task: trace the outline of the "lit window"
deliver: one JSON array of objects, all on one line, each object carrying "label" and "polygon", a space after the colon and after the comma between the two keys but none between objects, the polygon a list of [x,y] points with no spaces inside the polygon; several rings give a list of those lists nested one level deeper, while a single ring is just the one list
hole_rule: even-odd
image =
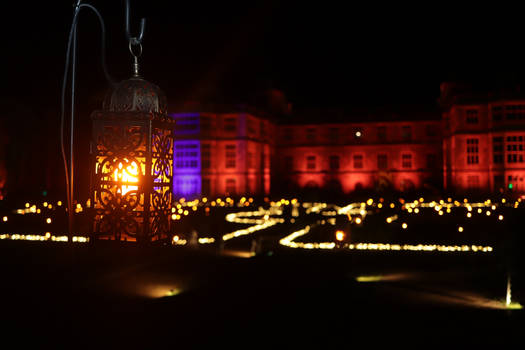
[{"label": "lit window", "polygon": [[179,142],[175,143],[175,151],[174,158],[175,168],[181,169],[184,168],[199,168],[199,146],[198,142],[190,141],[185,142]]}]

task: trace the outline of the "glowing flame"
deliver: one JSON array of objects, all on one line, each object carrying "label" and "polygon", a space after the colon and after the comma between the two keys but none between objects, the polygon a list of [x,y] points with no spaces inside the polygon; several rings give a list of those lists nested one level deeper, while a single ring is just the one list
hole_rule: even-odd
[{"label": "glowing flame", "polygon": [[122,183],[122,185],[117,189],[117,193],[121,193],[123,195],[131,191],[138,191],[138,185],[129,185],[132,183],[138,183],[139,179],[138,178],[139,169],[137,164],[134,161],[124,169],[123,164],[119,162],[118,169],[115,169],[113,176],[114,180]]}]

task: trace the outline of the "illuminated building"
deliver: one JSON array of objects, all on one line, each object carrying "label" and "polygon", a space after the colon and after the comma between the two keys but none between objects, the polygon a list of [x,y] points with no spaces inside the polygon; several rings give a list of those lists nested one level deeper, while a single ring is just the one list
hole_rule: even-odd
[{"label": "illuminated building", "polygon": [[261,117],[257,112],[247,111],[221,112],[177,113],[170,114],[175,121],[174,164],[174,194],[179,197],[192,198],[202,195],[208,196],[229,195],[243,195],[270,194],[270,162],[274,155],[275,125],[265,117]]},{"label": "illuminated building", "polygon": [[503,93],[485,92],[473,93],[471,88],[444,82],[441,86],[441,96],[440,100],[443,110],[444,133],[443,142],[444,159],[443,160],[444,188],[456,191],[505,192],[524,192],[525,188],[524,180],[525,176],[524,150],[525,138],[525,97],[523,93],[507,91]]},{"label": "illuminated building", "polygon": [[437,117],[420,120],[405,120],[401,117],[391,120],[377,117],[363,122],[323,123],[315,123],[302,125],[292,124],[280,125],[277,147],[277,161],[279,177],[285,181],[284,188],[320,188],[340,193],[347,193],[361,189],[372,190],[391,189],[404,191],[426,187],[441,188],[440,174],[442,153],[441,136],[441,123]]}]

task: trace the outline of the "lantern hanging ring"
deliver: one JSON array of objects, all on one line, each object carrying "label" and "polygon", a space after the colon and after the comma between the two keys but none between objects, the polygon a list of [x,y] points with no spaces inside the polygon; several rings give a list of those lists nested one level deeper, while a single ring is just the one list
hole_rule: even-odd
[{"label": "lantern hanging ring", "polygon": [[130,23],[129,25],[130,17],[130,9],[129,0],[126,0],[125,3],[125,31],[127,40],[130,42],[130,45],[140,45],[143,39],[145,24],[145,18],[141,19],[140,27],[140,31],[138,37],[135,37],[131,36],[130,31]]},{"label": "lantern hanging ring", "polygon": [[[131,54],[134,58],[139,58],[142,54],[142,46],[140,43],[135,45],[134,46],[130,40],[129,45],[129,50]],[[134,47],[137,47],[138,49],[139,50],[134,50]]]}]

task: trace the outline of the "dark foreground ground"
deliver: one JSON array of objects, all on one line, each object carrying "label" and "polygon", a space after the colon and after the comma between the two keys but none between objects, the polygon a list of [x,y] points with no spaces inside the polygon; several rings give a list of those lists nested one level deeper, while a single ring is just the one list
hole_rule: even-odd
[{"label": "dark foreground ground", "polygon": [[[165,349],[178,348],[262,348],[326,348],[364,346],[373,348],[396,345],[412,348],[434,346],[456,348],[462,346],[524,344],[524,310],[509,311],[485,307],[489,301],[497,305],[496,299],[504,300],[505,284],[504,267],[489,255],[448,255],[379,253],[373,254],[327,253],[278,251],[248,259],[216,255],[213,251],[193,250],[186,248],[160,248],[140,249],[135,246],[104,245],[94,249],[87,246],[72,248],[64,244],[21,242],[0,242],[0,262],[2,267],[0,335],[5,348],[117,348]],[[382,275],[385,281],[359,284],[354,277],[363,275]],[[521,293],[517,285],[516,296]]]}]

